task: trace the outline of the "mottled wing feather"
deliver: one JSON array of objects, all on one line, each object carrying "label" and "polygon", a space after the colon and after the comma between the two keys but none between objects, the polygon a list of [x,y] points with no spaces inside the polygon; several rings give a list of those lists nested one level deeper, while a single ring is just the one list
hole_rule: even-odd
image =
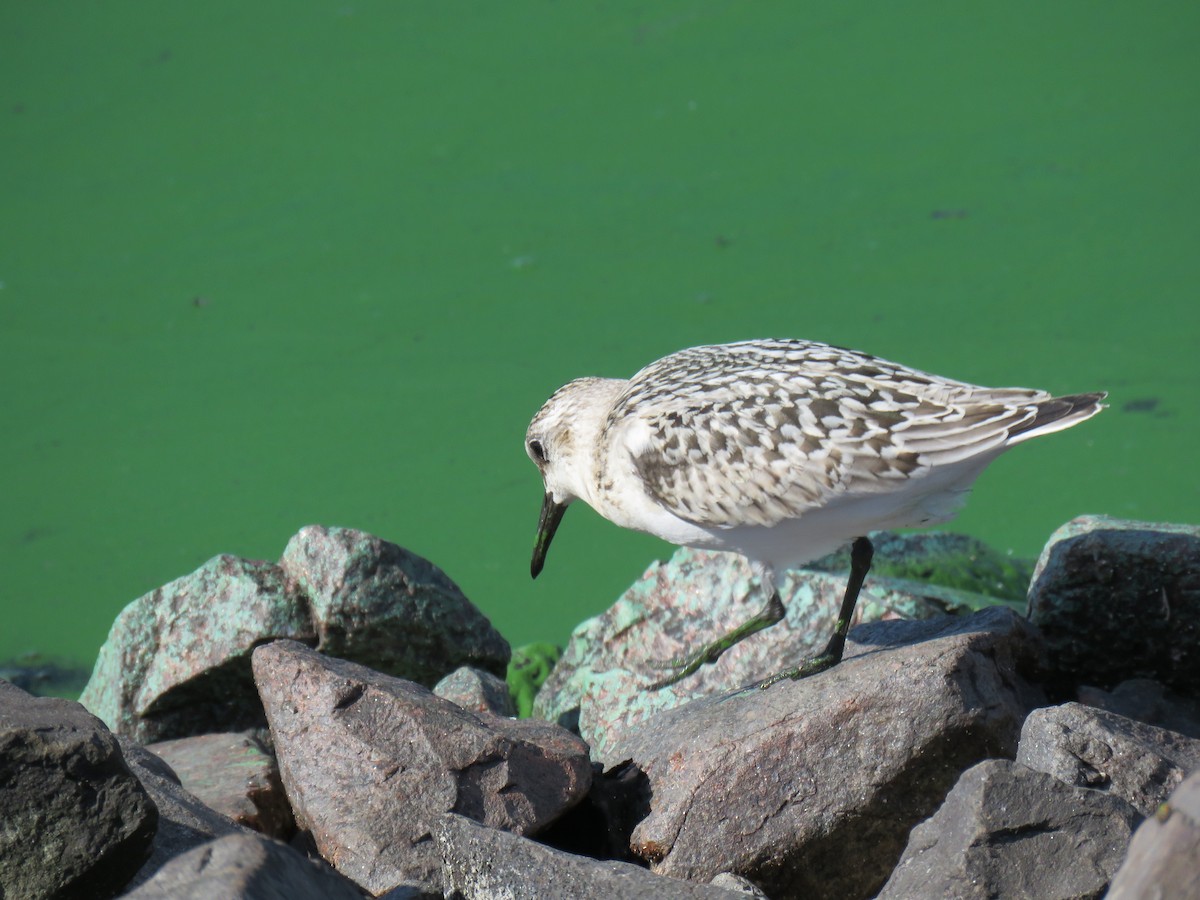
[{"label": "mottled wing feather", "polygon": [[633,377],[604,424],[608,440],[624,444],[648,493],[674,515],[701,525],[721,528],[753,523],[769,527],[841,496],[891,490],[899,480],[919,476],[932,467],[1002,448],[1012,430],[1032,420],[1045,393],[1015,389],[988,389],[939,378],[864,354],[805,341],[761,341],[685,350],[653,363]]}]

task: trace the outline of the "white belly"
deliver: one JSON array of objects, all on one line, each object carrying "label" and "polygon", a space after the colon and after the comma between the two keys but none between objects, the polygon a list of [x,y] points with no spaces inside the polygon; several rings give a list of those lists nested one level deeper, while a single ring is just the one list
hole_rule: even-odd
[{"label": "white belly", "polygon": [[813,507],[803,515],[769,527],[751,525],[726,528],[704,527],[678,518],[644,495],[618,509],[599,510],[603,516],[620,525],[649,533],[675,544],[697,548],[735,551],[778,570],[795,567],[830,553],[869,531],[933,525],[952,519],[967,497],[971,484],[999,452],[927,472],[924,476],[897,483],[894,490],[839,497],[826,505]]}]

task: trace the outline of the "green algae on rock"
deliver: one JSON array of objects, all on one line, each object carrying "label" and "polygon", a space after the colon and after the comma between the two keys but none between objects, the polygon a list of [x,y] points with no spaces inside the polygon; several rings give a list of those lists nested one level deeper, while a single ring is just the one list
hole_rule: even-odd
[{"label": "green algae on rock", "polygon": [[283,637],[312,642],[317,638],[304,601],[287,587],[282,570],[275,564],[221,555],[207,561],[200,568],[134,600],[117,616],[80,701],[117,733],[143,743],[210,731],[234,730],[264,723],[250,668],[250,651],[259,643]]},{"label": "green algae on rock", "polygon": [[281,638],[294,639],[389,674],[430,685],[463,664],[501,675],[509,659],[509,645],[438,567],[392,543],[353,529],[308,526],[291,539],[279,565],[221,555],[196,570],[132,602],[118,615],[80,700],[117,733],[144,742],[260,726],[266,723],[250,669],[250,654],[255,646]]}]

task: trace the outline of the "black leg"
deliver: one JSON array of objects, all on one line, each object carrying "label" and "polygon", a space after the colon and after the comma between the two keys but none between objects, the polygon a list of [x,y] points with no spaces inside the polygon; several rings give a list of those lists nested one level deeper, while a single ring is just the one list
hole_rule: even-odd
[{"label": "black leg", "polygon": [[866,537],[859,537],[854,541],[851,551],[851,569],[841,607],[832,637],[822,653],[797,667],[771,676],[755,685],[761,690],[785,679],[799,680],[829,669],[841,661],[848,632],[858,597],[873,557],[873,546]]}]

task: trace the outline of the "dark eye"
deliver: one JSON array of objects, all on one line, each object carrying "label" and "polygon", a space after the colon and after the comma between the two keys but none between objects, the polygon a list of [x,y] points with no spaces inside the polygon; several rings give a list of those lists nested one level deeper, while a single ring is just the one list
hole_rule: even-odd
[{"label": "dark eye", "polygon": [[547,460],[544,448],[541,442],[537,439],[528,441],[528,451],[530,456],[536,464],[541,465],[545,464]]}]

